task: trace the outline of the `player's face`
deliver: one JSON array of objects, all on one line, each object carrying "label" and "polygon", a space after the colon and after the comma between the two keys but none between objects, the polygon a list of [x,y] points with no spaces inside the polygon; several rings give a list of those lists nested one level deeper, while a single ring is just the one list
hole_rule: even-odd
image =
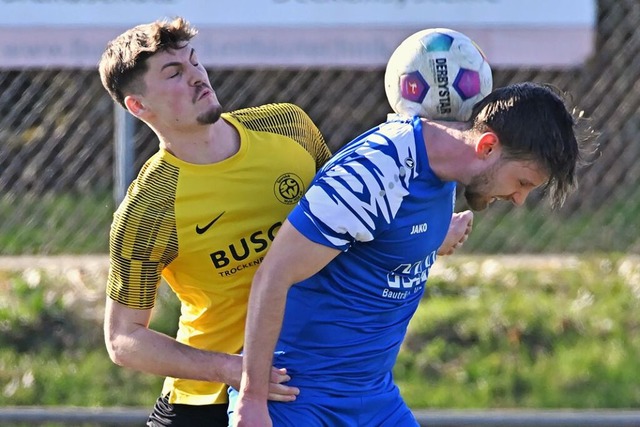
[{"label": "player's face", "polygon": [[480,174],[475,176],[465,188],[465,197],[470,208],[474,210],[483,210],[495,200],[507,200],[518,206],[522,205],[531,191],[547,182],[549,176],[535,162],[510,160],[508,161],[499,161]]},{"label": "player's face", "polygon": [[145,86],[144,101],[153,112],[155,119],[164,122],[168,127],[192,124],[194,120],[200,124],[210,124],[216,122],[220,117],[222,110],[204,67],[199,61],[195,51],[190,44],[186,43],[183,47],[156,53],[148,59],[148,69],[144,77]]}]

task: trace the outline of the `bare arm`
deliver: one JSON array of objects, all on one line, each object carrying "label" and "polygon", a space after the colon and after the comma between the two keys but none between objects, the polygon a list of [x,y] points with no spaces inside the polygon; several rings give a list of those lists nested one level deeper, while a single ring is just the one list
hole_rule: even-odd
[{"label": "bare arm", "polygon": [[[241,356],[202,350],[185,345],[168,336],[148,328],[152,310],[141,310],[130,308],[107,297],[104,322],[105,343],[111,359],[116,364],[144,372],[163,376],[223,383],[239,388],[242,362]],[[279,384],[290,379],[284,370],[271,370],[269,399],[288,401],[295,399],[298,389]]]},{"label": "bare arm", "polygon": [[272,362],[272,357],[282,324],[287,292],[292,285],[316,273],[332,260],[341,251],[311,242],[295,229],[287,220],[279,231],[268,253],[254,278],[250,297],[245,340],[242,380],[238,405],[234,414],[235,426],[271,425],[266,405],[268,388],[269,372]]},{"label": "bare arm", "polygon": [[107,297],[104,326],[105,340],[108,352],[115,364],[158,375],[206,381],[226,382],[225,372],[229,372],[233,364],[231,355],[209,352],[190,347],[181,343],[170,337],[148,328],[152,310],[140,310],[127,307]]}]

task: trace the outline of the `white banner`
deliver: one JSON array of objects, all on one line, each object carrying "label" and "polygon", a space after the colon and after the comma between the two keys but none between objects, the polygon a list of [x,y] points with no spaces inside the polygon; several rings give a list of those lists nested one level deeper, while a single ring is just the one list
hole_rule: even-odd
[{"label": "white banner", "polygon": [[194,42],[207,66],[295,67],[324,66],[382,67],[395,47],[409,34],[428,27],[449,27],[467,34],[481,46],[493,66],[540,66],[563,67],[580,65],[593,52],[596,12],[596,0],[208,0],[0,0],[0,68],[42,67],[94,67],[108,41],[129,27],[161,18],[169,18],[180,15],[192,22],[201,32]]}]

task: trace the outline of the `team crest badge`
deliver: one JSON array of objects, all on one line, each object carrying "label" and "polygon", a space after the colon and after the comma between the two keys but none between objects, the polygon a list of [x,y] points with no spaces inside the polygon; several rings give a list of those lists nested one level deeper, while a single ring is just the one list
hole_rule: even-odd
[{"label": "team crest badge", "polygon": [[274,190],[275,195],[279,201],[285,204],[293,204],[298,202],[304,193],[304,184],[300,177],[292,173],[287,173],[282,175],[275,181]]}]

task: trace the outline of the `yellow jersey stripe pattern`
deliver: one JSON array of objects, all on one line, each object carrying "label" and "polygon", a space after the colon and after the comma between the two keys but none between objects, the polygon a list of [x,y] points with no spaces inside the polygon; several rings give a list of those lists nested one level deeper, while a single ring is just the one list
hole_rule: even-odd
[{"label": "yellow jersey stripe pattern", "polygon": [[271,108],[265,110],[264,106],[250,108],[234,111],[233,116],[251,130],[268,131],[292,138],[297,142],[315,158],[316,162],[316,170],[319,170],[326,162],[330,158],[331,154],[322,135],[317,128],[302,109],[294,104],[283,103],[281,104],[270,104],[266,106]]},{"label": "yellow jersey stripe pattern", "polygon": [[[178,178],[178,168],[164,162],[146,163],[140,173],[137,181],[129,188],[127,196],[131,201],[128,208],[116,211],[110,232],[110,246],[111,260],[107,290],[108,295],[113,299],[129,307],[139,309],[149,309],[153,307],[163,268],[178,256],[178,246],[173,205]],[[129,234],[128,230],[136,230]]]}]

